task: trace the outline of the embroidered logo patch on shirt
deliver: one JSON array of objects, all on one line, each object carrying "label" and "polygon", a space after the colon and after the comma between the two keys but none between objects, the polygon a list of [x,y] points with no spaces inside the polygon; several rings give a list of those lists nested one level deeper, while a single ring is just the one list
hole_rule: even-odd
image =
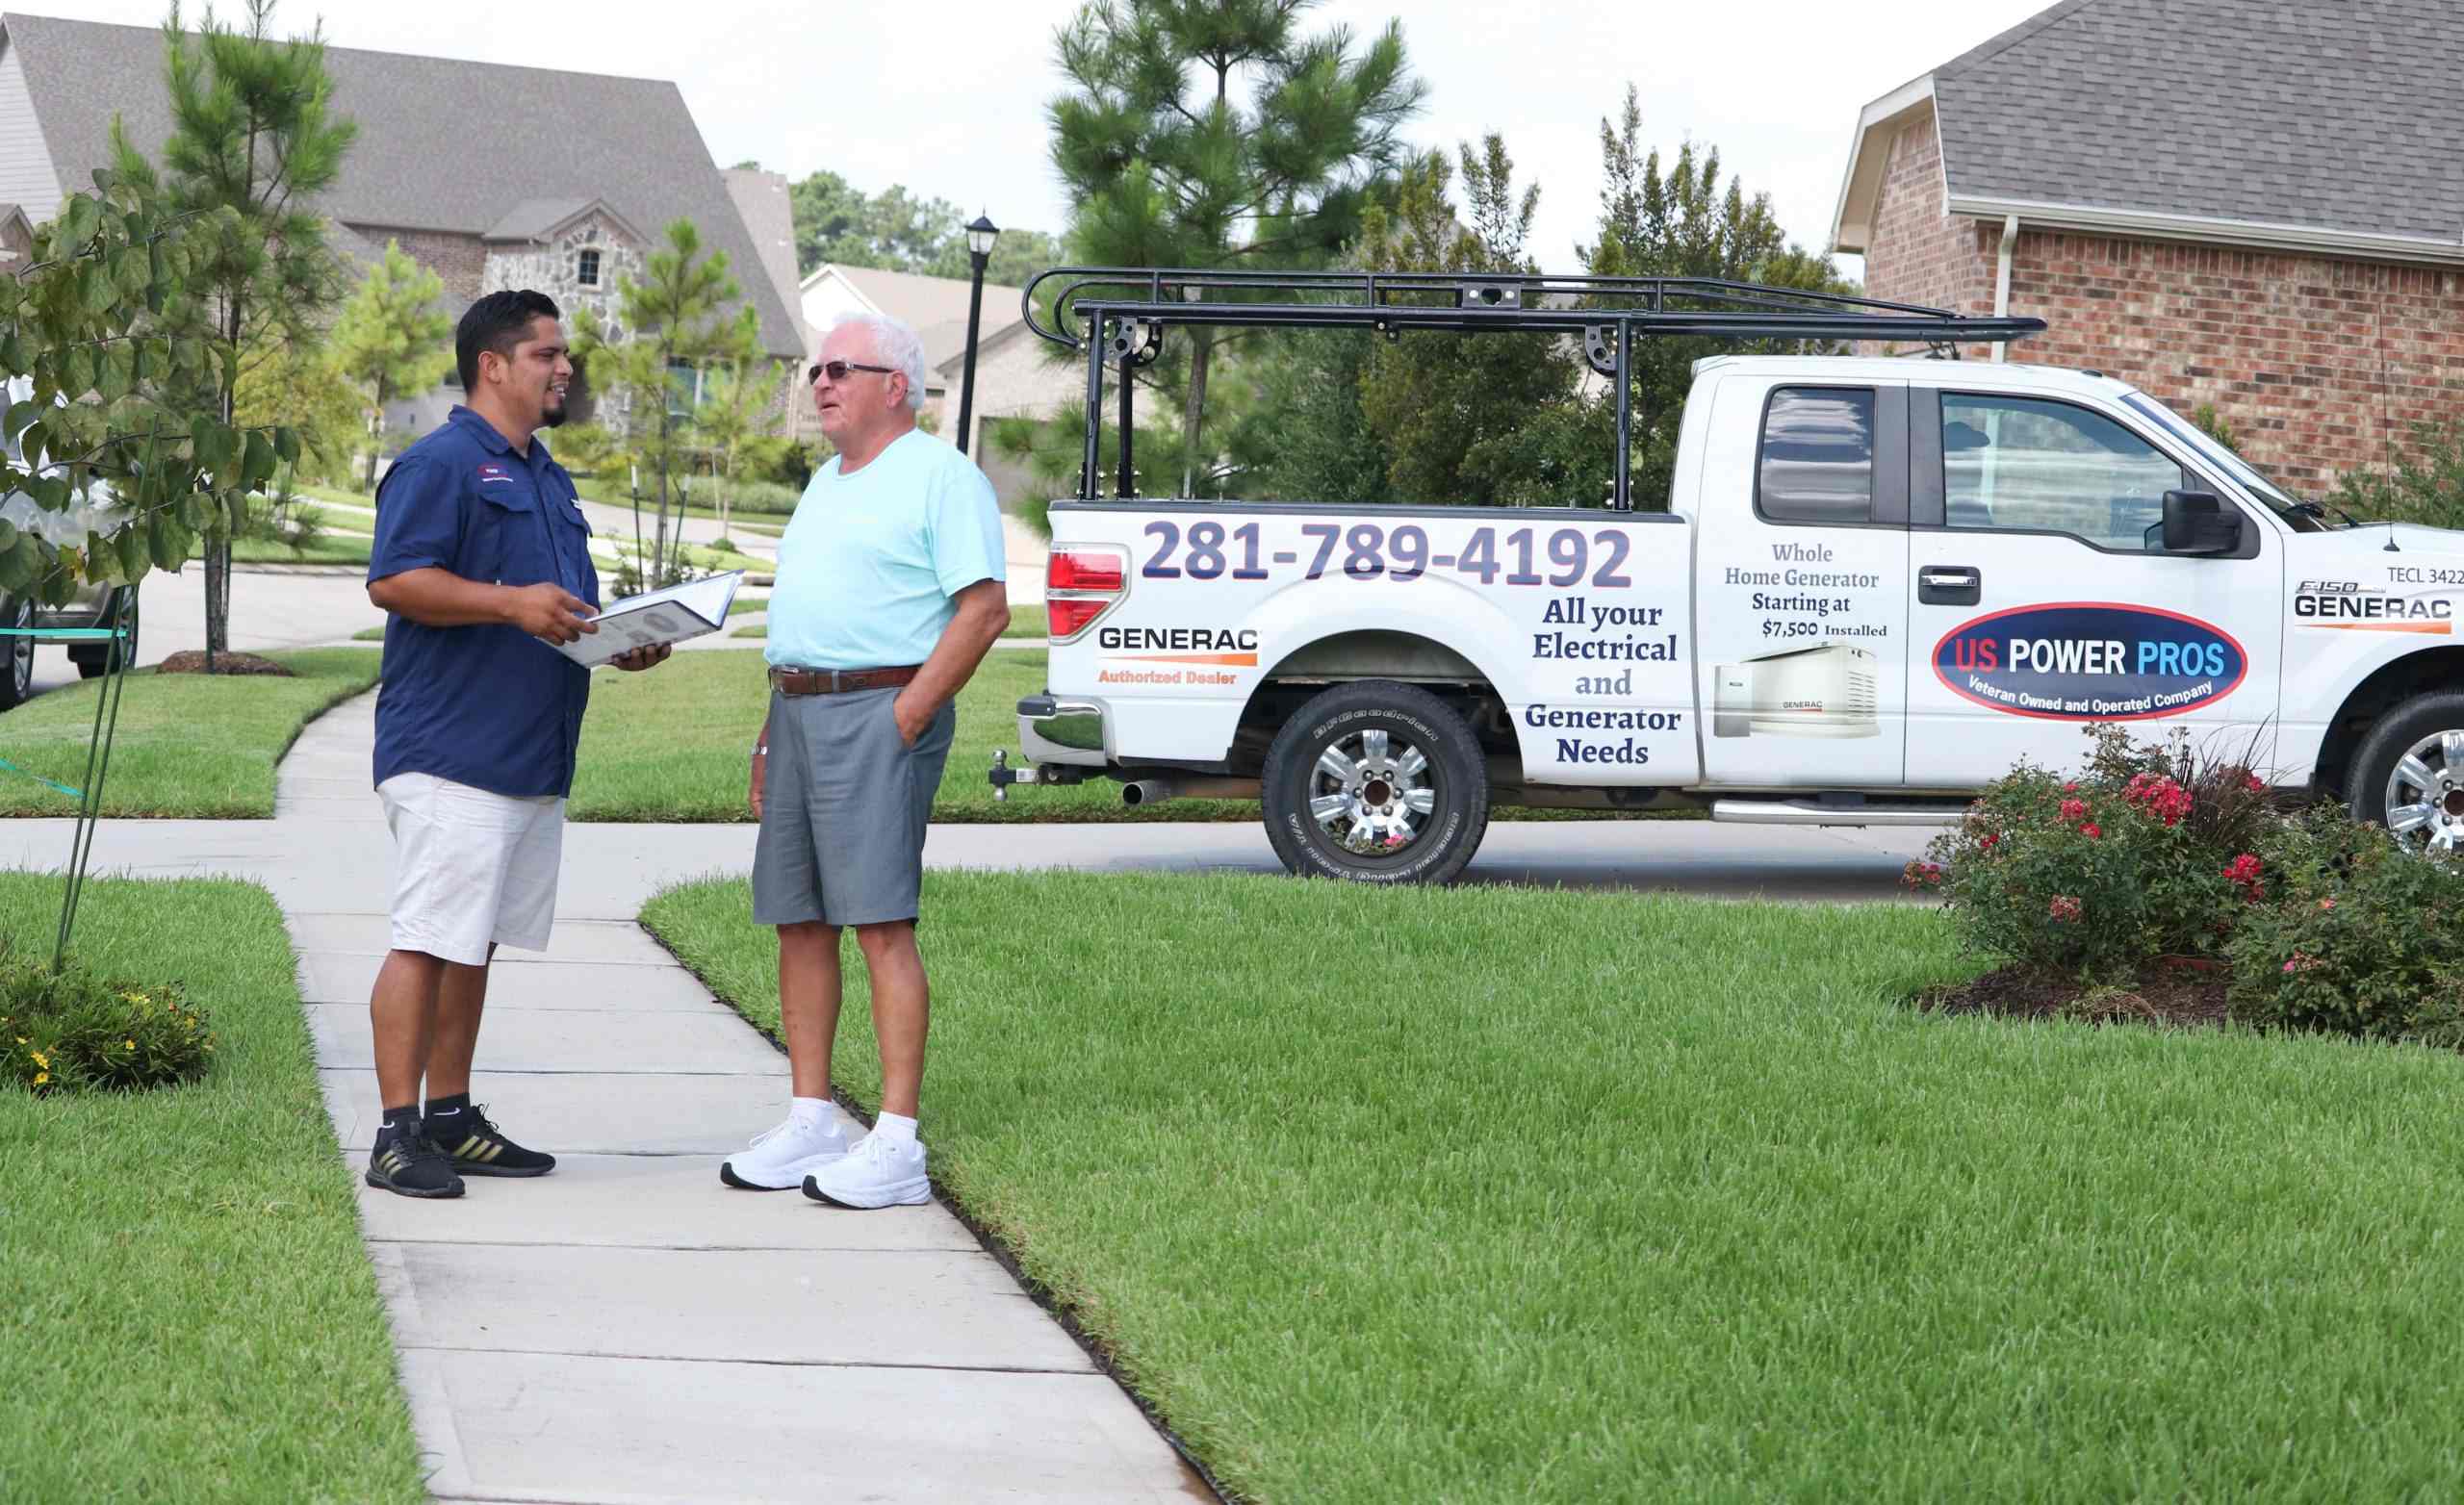
[{"label": "embroidered logo patch on shirt", "polygon": [[483,484],[493,482],[514,484],[514,479],[502,466],[492,463],[485,463],[478,468],[477,474],[478,481]]}]

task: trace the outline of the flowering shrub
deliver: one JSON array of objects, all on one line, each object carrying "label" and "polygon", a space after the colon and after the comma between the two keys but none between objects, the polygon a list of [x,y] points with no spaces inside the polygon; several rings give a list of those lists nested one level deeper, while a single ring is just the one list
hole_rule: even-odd
[{"label": "flowering shrub", "polygon": [[2269,846],[2272,890],[2242,916],[2230,946],[2232,1008],[2237,1018],[2265,1027],[2309,1029],[2451,1046],[2464,1045],[2464,866],[2405,852],[2376,826],[2357,826],[2332,807],[2291,820]]},{"label": "flowering shrub", "polygon": [[12,1084],[40,1093],[103,1089],[141,1089],[201,1078],[216,1048],[210,1025],[178,984],[142,984],[102,980],[71,965],[58,972],[12,958],[0,958],[0,1086]]},{"label": "flowering shrub", "polygon": [[2120,978],[2163,955],[2219,956],[2239,913],[2263,897],[2267,876],[2260,846],[2276,824],[2265,783],[2240,763],[2205,761],[2181,737],[2163,745],[2136,745],[2118,727],[2089,727],[2094,747],[2081,778],[2065,780],[2024,762],[1980,796],[1960,827],[1936,839],[1906,878],[1916,888],[1941,891],[1968,947],[2025,966],[2061,970],[2088,978]]}]

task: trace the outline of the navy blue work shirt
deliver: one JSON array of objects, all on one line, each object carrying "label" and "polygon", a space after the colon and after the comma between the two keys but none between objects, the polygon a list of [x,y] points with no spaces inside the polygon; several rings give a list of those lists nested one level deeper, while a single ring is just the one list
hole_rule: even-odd
[{"label": "navy blue work shirt", "polygon": [[[506,796],[570,795],[590,672],[514,625],[426,626],[394,614],[387,624],[374,748],[374,780],[415,771]],[[403,451],[379,485],[369,581],[432,566],[473,581],[519,586],[552,580],[596,608],[600,590],[575,485],[535,433],[526,457],[478,414],[456,404],[446,422]]]}]

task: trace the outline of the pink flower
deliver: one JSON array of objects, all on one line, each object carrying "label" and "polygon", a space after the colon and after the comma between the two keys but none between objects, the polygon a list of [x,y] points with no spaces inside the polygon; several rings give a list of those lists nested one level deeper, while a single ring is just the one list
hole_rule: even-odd
[{"label": "pink flower", "polygon": [[2075,793],[2079,786],[2076,781],[2068,781],[2064,784],[2063,788],[2065,793]]},{"label": "pink flower", "polygon": [[2268,792],[2269,786],[2262,778],[2255,775],[2248,775],[2246,778],[2246,787],[2249,792],[2261,794]]},{"label": "pink flower", "polygon": [[1990,851],[1998,842],[2001,835],[1997,832],[1989,831],[1979,838],[1980,851]]},{"label": "pink flower", "polygon": [[2091,839],[2101,838],[2101,829],[2093,823],[2083,823],[2079,829],[2082,834]]},{"label": "pink flower", "polygon": [[2079,920],[2084,906],[2077,897],[2057,895],[2050,901],[2048,915],[2055,921],[2065,923]]},{"label": "pink flower", "polygon": [[2282,971],[2289,974],[2306,971],[2324,964],[2323,959],[2297,950],[2283,966]]},{"label": "pink flower", "polygon": [[2063,802],[2059,807],[2059,816],[2065,823],[2080,819],[2085,816],[2088,807],[2085,802],[2075,799],[2070,799]]}]

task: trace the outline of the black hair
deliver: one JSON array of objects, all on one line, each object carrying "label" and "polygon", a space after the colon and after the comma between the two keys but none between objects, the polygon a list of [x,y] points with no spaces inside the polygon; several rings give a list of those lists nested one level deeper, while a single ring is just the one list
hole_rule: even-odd
[{"label": "black hair", "polygon": [[515,346],[528,334],[532,322],[539,318],[560,319],[558,305],[545,293],[526,289],[495,292],[479,297],[461,318],[456,332],[457,371],[466,395],[475,390],[481,350],[492,350],[508,360]]}]

